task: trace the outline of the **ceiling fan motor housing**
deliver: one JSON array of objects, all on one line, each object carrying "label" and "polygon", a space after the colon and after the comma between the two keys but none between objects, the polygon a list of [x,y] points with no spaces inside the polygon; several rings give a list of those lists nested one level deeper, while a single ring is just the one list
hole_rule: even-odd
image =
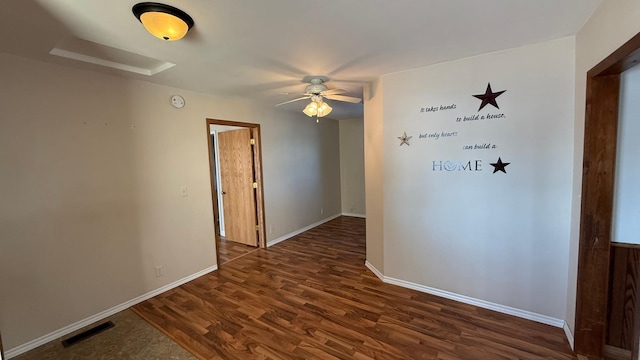
[{"label": "ceiling fan motor housing", "polygon": [[324,91],[328,90],[327,86],[323,84],[310,84],[312,85],[308,85],[305,90],[307,92],[305,93],[315,94],[319,94],[323,91]]}]

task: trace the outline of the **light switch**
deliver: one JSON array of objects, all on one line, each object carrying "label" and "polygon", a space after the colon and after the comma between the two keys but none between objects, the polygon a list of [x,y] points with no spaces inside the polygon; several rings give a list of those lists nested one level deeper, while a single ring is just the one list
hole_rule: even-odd
[{"label": "light switch", "polygon": [[187,197],[188,195],[188,190],[186,185],[181,185],[180,188],[180,196],[183,197]]}]

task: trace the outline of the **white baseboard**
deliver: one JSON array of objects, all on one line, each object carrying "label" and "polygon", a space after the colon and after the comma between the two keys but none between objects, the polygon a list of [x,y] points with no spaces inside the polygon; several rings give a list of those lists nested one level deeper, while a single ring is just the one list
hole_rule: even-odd
[{"label": "white baseboard", "polygon": [[384,275],[374,266],[367,260],[365,262],[365,266],[375,274],[380,280],[384,282]]},{"label": "white baseboard", "polygon": [[365,218],[366,220],[366,214],[350,213],[344,212],[343,211],[342,216],[356,217],[361,218]]},{"label": "white baseboard", "polygon": [[572,350],[574,350],[574,336],[569,326],[565,320],[563,327],[566,337]]},{"label": "white baseboard", "polygon": [[506,314],[538,322],[560,328],[563,328],[564,320],[559,319],[536,313],[478,299],[426,286],[386,276],[379,271],[370,263],[367,260],[364,265],[371,270],[376,276],[380,278],[383,282],[415,290],[456,301],[495,311]]},{"label": "white baseboard", "polygon": [[42,345],[78,330],[126,309],[137,304],[188,282],[206,274],[217,270],[217,265],[210,267],[164,286],[113,307],[84,319],[69,325],[50,333],[31,341],[8,350],[5,353],[5,358],[10,359]]},{"label": "white baseboard", "polygon": [[293,237],[327,222],[341,216],[343,214],[335,214],[310,225],[285,235],[273,240],[267,242],[267,247],[270,247],[288,239]]}]

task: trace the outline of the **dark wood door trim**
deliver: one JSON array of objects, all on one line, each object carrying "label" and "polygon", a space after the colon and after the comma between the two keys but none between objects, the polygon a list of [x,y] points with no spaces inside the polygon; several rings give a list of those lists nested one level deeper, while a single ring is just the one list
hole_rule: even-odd
[{"label": "dark wood door trim", "polygon": [[209,127],[211,125],[219,125],[249,128],[255,140],[254,153],[254,168],[256,179],[258,186],[256,193],[257,212],[259,225],[258,234],[258,243],[260,248],[267,248],[266,235],[266,226],[264,212],[264,198],[262,166],[262,157],[260,124],[214,119],[206,119],[206,129],[209,153],[210,179],[211,183],[214,218],[215,236],[218,243],[219,225],[216,220],[219,216],[219,212],[217,195],[215,191],[215,179],[213,178],[212,163],[213,150]]},{"label": "dark wood door trim", "polygon": [[[634,331],[634,341],[632,353],[632,360],[640,360],[640,294],[636,293],[635,311],[635,315],[634,324],[635,322]],[[636,279],[636,291],[640,292],[640,269],[639,267],[638,272]]]},{"label": "dark wood door trim", "polygon": [[578,260],[578,270],[575,347],[578,353],[602,359],[605,342],[610,248],[610,235],[613,198],[613,183],[614,179],[619,87],[619,75],[606,76],[589,78],[587,85],[587,110],[585,122],[584,154],[579,255]]},{"label": "dark wood door trim", "polygon": [[251,128],[252,136],[255,140],[254,151],[254,160],[255,180],[259,186],[256,189],[256,213],[260,229],[259,232],[259,245],[262,249],[267,247],[266,236],[266,227],[264,207],[264,197],[262,167],[261,135],[259,124],[258,126]]},{"label": "dark wood door trim", "polygon": [[577,353],[598,359],[602,358],[605,344],[610,252],[611,241],[610,236],[612,222],[613,190],[616,152],[620,73],[640,62],[640,34],[638,34],[587,73],[587,82],[581,212],[576,303],[575,348]]}]

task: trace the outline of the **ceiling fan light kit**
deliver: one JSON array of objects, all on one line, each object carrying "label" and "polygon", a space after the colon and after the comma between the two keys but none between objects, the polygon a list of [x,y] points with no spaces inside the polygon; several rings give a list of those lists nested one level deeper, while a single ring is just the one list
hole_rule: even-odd
[{"label": "ceiling fan light kit", "polygon": [[317,115],[318,107],[317,103],[314,101],[313,101],[307,105],[303,111],[303,113],[310,117]]},{"label": "ceiling fan light kit", "polygon": [[323,117],[327,115],[333,110],[326,102],[322,102],[318,107],[318,111],[317,116],[319,117]]},{"label": "ceiling fan light kit", "polygon": [[333,110],[327,103],[322,101],[321,98],[312,101],[307,105],[303,111],[307,116],[312,117],[312,116],[323,117],[329,114]]},{"label": "ceiling fan light kit", "polygon": [[174,41],[183,38],[194,25],[194,21],[188,14],[181,10],[171,6],[159,3],[149,2],[144,2],[133,5],[132,12],[136,17],[151,34],[160,39],[167,41]]}]

